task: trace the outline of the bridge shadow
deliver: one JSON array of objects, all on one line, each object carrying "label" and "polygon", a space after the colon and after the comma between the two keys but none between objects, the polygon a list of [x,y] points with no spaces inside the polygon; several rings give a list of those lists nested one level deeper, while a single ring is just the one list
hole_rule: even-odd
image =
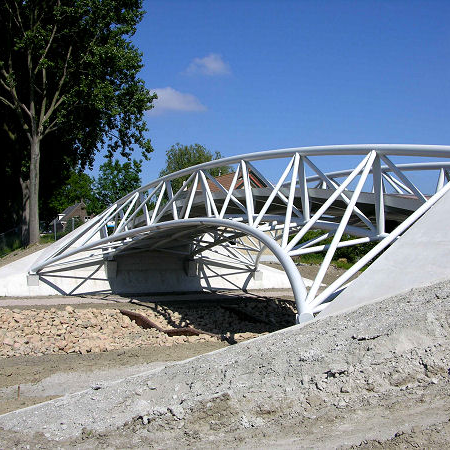
[{"label": "bridge shadow", "polygon": [[47,269],[39,273],[39,282],[60,295],[96,295],[106,293],[121,295],[166,292],[177,290],[181,292],[200,292],[206,289],[208,291],[220,289],[247,289],[252,280],[253,270],[243,267],[237,267],[218,262],[205,262],[200,258],[196,264],[195,273],[190,274],[186,273],[186,258],[157,251],[155,252],[143,252],[138,255],[124,256],[118,255],[117,260],[112,262],[103,260],[83,261]]},{"label": "bridge shadow", "polygon": [[146,299],[135,297],[130,301],[134,304],[149,309],[169,328],[177,328],[189,326],[213,334],[224,336],[228,342],[233,343],[254,337],[261,334],[270,333],[291,326],[295,323],[295,301],[269,296],[233,294],[210,293],[208,294],[189,294],[186,299],[174,298],[169,295],[156,299],[151,297]]}]

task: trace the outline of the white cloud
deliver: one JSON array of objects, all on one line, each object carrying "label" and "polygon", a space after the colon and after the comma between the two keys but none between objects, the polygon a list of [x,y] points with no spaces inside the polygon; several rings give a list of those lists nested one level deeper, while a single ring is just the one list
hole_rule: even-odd
[{"label": "white cloud", "polygon": [[219,75],[226,75],[231,73],[229,65],[225,62],[223,60],[221,55],[212,53],[202,58],[195,58],[189,65],[186,70],[186,73],[191,75],[194,74],[199,74],[212,76]]},{"label": "white cloud", "polygon": [[193,112],[205,111],[207,108],[192,94],[180,92],[170,87],[163,88],[158,88],[151,90],[156,92],[159,98],[153,102],[155,107],[149,111],[150,114],[157,115],[169,111]]}]

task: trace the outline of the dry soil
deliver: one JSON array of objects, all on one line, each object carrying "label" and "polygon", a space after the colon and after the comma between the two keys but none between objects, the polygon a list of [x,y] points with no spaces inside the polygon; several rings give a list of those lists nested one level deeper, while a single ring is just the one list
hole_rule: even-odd
[{"label": "dry soil", "polygon": [[138,375],[110,382],[94,382],[84,391],[1,416],[0,420],[2,448],[103,448],[372,448],[450,448],[450,281],[419,289],[339,315],[315,320],[307,324],[288,328],[184,361],[156,367]]}]

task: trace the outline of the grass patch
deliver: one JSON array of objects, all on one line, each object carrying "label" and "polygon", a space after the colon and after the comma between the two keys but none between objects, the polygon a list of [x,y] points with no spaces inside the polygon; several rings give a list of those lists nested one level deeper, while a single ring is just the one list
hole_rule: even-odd
[{"label": "grass patch", "polygon": [[11,253],[16,250],[22,248],[21,239],[19,238],[16,238],[12,239],[8,239],[7,242],[3,243],[0,247],[0,258],[1,258]]},{"label": "grass patch", "polygon": [[[54,242],[55,242],[55,238],[54,234],[48,233],[50,234],[44,234],[40,236],[40,243],[43,244]],[[57,239],[62,236],[59,236],[57,235]]]},{"label": "grass patch", "polygon": [[[27,247],[22,246],[20,231],[19,229],[14,229],[0,235],[0,259],[15,251],[20,249],[24,249]],[[55,242],[55,234],[52,232],[48,233],[40,234],[39,244],[46,244]],[[73,231],[72,228],[72,224],[70,224],[66,227],[66,231],[61,231],[56,234],[56,241]],[[74,222],[74,229],[83,224],[82,220],[76,219]]]},{"label": "grass patch", "polygon": [[321,264],[323,262],[324,256],[322,253],[309,253],[311,254],[307,254],[300,256],[302,257],[294,257],[293,259],[295,263],[311,264],[318,265],[316,264]]},{"label": "grass patch", "polygon": [[[347,270],[353,266],[357,261],[371,250],[378,242],[369,242],[371,243],[359,244],[347,247],[338,248],[335,253],[331,262],[335,267]],[[327,251],[319,252],[306,254],[293,258],[294,262],[298,263],[319,265],[323,262],[326,252]],[[317,238],[323,235],[324,231],[320,230],[309,230],[301,240],[300,243],[306,242],[312,239]],[[344,234],[342,237],[341,241],[348,241],[354,239],[354,237]],[[331,243],[333,238],[331,237],[316,245],[326,245]],[[368,264],[360,270],[363,271],[371,264]]]},{"label": "grass patch", "polygon": [[20,227],[17,227],[0,234],[0,258],[22,247],[21,238],[21,231]]}]

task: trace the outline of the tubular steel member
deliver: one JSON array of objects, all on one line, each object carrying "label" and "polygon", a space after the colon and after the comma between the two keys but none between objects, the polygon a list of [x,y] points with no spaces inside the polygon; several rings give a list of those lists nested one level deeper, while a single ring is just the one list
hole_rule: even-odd
[{"label": "tubular steel member", "polygon": [[[355,266],[320,293],[319,289],[337,249],[369,242],[380,242],[369,253],[372,259],[394,240],[450,188],[450,146],[368,144],[294,148],[247,154],[204,163],[157,179],[128,194],[58,245],[55,251],[46,254],[32,266],[30,274],[38,274],[62,265],[68,266],[92,258],[85,252],[95,250],[97,258],[110,259],[119,254],[131,253],[137,248],[177,253],[189,258],[200,258],[205,253],[257,270],[265,249],[269,249],[282,266],[291,284],[296,302],[299,322],[306,320],[326,306],[328,301],[339,292],[367,258],[362,258]],[[320,251],[327,253],[308,293],[292,258]],[[257,161],[287,159],[284,170],[278,180],[272,180],[255,166]],[[408,175],[418,172],[436,173],[435,193],[430,195],[423,193]],[[320,161],[329,162],[331,157],[338,158],[351,155],[356,162],[353,168],[329,172],[320,168]],[[210,174],[209,169],[234,164],[234,173],[227,182]],[[408,157],[417,161],[399,164],[391,158]],[[182,178],[181,187],[174,193],[173,181]],[[424,158],[441,158],[439,162],[422,161]],[[312,238],[306,235],[309,230],[316,230]]]},{"label": "tubular steel member", "polygon": [[[186,219],[175,221],[166,222],[163,228],[172,229],[180,228],[187,225],[192,226],[212,225],[216,227],[225,227],[241,231],[248,235],[252,236],[261,241],[265,246],[271,250],[282,266],[291,284],[298,312],[297,317],[297,322],[300,323],[311,319],[313,316],[305,302],[307,294],[303,280],[296,266],[292,260],[275,241],[259,230],[251,227],[246,224],[223,219],[206,218],[202,219]],[[120,239],[129,238],[141,233],[151,232],[154,229],[161,228],[161,225],[152,225],[123,233],[120,237],[114,235],[94,242],[84,247],[84,250],[98,248],[116,242]],[[47,261],[47,265],[42,263],[33,267],[35,274],[49,264],[54,264],[78,253],[79,249],[73,249],[67,253],[55,257]]]}]

